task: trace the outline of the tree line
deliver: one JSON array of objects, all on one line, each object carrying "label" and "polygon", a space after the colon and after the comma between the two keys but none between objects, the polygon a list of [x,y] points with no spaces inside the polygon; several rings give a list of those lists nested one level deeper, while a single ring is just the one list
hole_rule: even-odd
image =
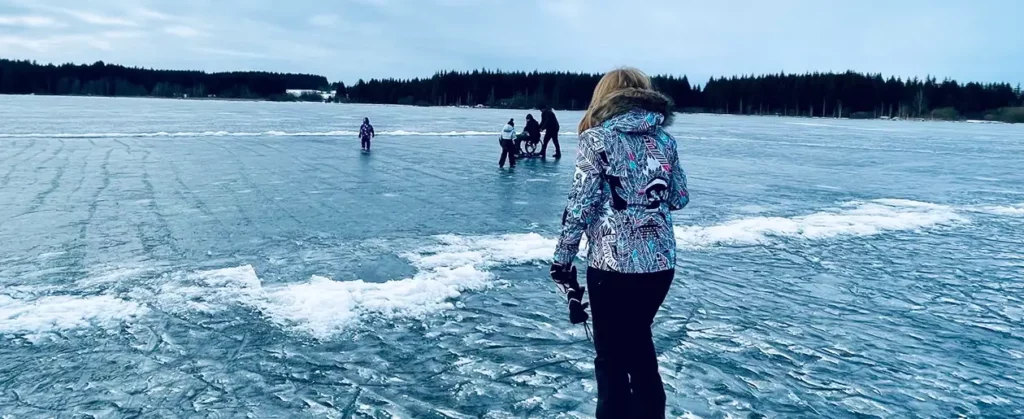
[{"label": "tree line", "polygon": [[[428,78],[360,80],[350,87],[341,82],[329,83],[326,76],[262,72],[218,72],[161,70],[127,67],[99,62],[89,65],[62,64],[58,65],[0,59],[0,93],[29,94],[126,96],[249,98],[279,100],[322,100],[318,95],[310,94],[296,98],[286,94],[286,89],[332,90],[336,92],[336,101],[343,102],[432,106],[478,106],[517,108],[552,107],[558,109],[577,110],[586,108],[600,74],[565,72],[442,71]],[[876,117],[957,119],[970,118],[1024,122],[1024,96],[1019,85],[1014,87],[1006,83],[962,83],[949,79],[940,81],[932,77],[905,79],[850,71],[842,73],[771,74],[711,78],[702,85],[691,83],[686,76],[655,76],[652,80],[659,90],[671,97],[680,111],[738,114],[868,118]]]},{"label": "tree line", "polygon": [[[958,119],[963,117],[1001,119],[1009,112],[1021,118],[1014,122],[1024,122],[1024,115],[1019,109],[1011,112],[1009,108],[1020,107],[1024,98],[1020,86],[1014,87],[1006,83],[959,83],[954,80],[883,78],[882,74],[866,74],[849,71],[842,73],[775,74],[710,78],[703,86],[691,84],[686,76],[655,76],[651,79],[656,88],[673,99],[677,109],[686,112],[706,112],[731,114],[871,118],[877,117]],[[336,85],[337,98],[359,103],[455,106],[485,105],[490,107],[537,108],[548,106],[558,109],[578,110],[586,108],[600,74],[556,72],[502,72],[478,70],[469,72],[440,72],[429,78],[361,80],[353,86]]]},{"label": "tree line", "polygon": [[863,74],[850,71],[843,73],[814,73],[798,75],[784,74],[723,78],[711,78],[701,92],[700,107],[713,112],[748,114],[775,114],[791,116],[871,118],[876,117],[957,119],[961,117],[978,118],[998,115],[999,109],[1022,106],[1022,94],[1020,86],[1014,87],[1006,83],[985,84],[973,82],[962,84],[950,79],[939,81],[933,77],[904,79],[893,77],[886,79],[880,74]]},{"label": "tree line", "polygon": [[0,59],[0,94],[88,95],[105,96],[205,97],[260,99],[283,98],[286,89],[319,89],[330,85],[324,76],[305,74],[291,74],[264,72],[214,72],[146,69],[107,64],[101,61],[90,65],[65,64],[61,65],[43,65],[30,61],[20,61]]}]

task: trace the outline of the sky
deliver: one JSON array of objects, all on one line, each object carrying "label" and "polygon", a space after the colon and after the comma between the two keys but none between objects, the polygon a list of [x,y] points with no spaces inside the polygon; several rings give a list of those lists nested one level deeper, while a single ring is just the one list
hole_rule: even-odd
[{"label": "sky", "polygon": [[1016,0],[713,0],[111,0],[0,0],[0,57],[59,63],[91,63],[97,61],[143,67],[216,71],[255,70],[322,74],[332,81],[354,82],[359,79],[428,77],[440,69],[546,70],[600,72],[628,64],[652,74],[688,75],[693,83],[703,83],[709,76],[851,70],[903,77],[929,75],[966,81],[1024,83],[1024,1]]}]

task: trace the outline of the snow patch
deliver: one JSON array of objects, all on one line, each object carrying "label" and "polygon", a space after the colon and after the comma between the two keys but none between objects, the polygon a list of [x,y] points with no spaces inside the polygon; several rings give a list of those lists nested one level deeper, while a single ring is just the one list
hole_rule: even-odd
[{"label": "snow patch", "polygon": [[51,296],[21,300],[0,294],[0,333],[22,335],[32,338],[58,331],[94,327],[107,329],[116,327],[123,321],[131,320],[147,313],[148,309],[136,303],[107,295],[91,296]]},{"label": "snow patch", "polygon": [[966,218],[959,215],[949,206],[901,199],[880,199],[867,202],[855,202],[844,204],[840,209],[793,217],[757,217],[740,219],[713,226],[675,226],[678,248],[702,248],[720,245],[744,245],[769,243],[774,237],[783,237],[810,240],[820,240],[843,236],[870,236],[889,231],[914,230],[933,226],[967,222]]},{"label": "snow patch", "polygon": [[330,338],[366,318],[400,319],[405,318],[418,318],[455,308],[454,300],[466,292],[483,290],[489,287],[494,275],[489,269],[500,266],[533,263],[550,259],[556,241],[532,233],[497,236],[469,237],[450,235],[437,237],[437,243],[404,255],[418,271],[410,278],[374,283],[357,280],[338,281],[322,276],[314,276],[302,283],[264,285],[251,265],[191,273],[165,283],[154,290],[136,293],[137,298],[151,300],[162,310],[173,312],[215,313],[237,306],[251,307],[281,327],[302,332],[318,339]]},{"label": "snow patch", "polygon": [[442,268],[429,272],[416,274],[413,278],[377,283],[368,283],[360,280],[352,281],[335,281],[327,277],[314,276],[308,282],[267,289],[264,297],[259,301],[258,308],[275,323],[303,331],[318,339],[324,339],[341,332],[362,316],[373,316],[386,319],[407,318],[420,318],[433,313],[453,309],[454,305],[450,300],[459,297],[463,292],[481,290],[487,287],[487,282],[492,276],[469,265],[452,269]]},{"label": "snow patch", "polygon": [[994,215],[1009,216],[1024,216],[1024,203],[1018,203],[1018,204],[1003,206],[985,206],[972,209],[972,211]]},{"label": "snow patch", "polygon": [[196,312],[210,314],[221,312],[236,304],[252,305],[263,297],[262,284],[253,267],[249,265],[196,272],[185,275],[169,275],[168,280],[154,290],[136,290],[133,294],[134,298],[151,301],[161,310],[174,313]]},{"label": "snow patch", "polygon": [[551,260],[557,241],[533,232],[524,234],[512,234],[497,236],[488,236],[470,237],[454,235],[437,236],[438,245],[426,247],[417,252],[402,255],[420,269],[435,269],[441,267],[464,266],[468,265],[483,268],[490,268],[502,265],[514,265]]}]

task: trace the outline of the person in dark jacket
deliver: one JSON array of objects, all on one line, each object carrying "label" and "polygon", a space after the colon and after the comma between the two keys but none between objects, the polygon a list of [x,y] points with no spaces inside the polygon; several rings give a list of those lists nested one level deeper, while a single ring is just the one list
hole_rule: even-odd
[{"label": "person in dark jacket", "polygon": [[370,151],[370,141],[375,135],[374,129],[367,117],[364,119],[363,123],[360,128],[359,134],[361,142],[361,149],[366,151]]},{"label": "person in dark jacket", "polygon": [[584,233],[588,239],[588,265],[586,280],[592,313],[595,350],[595,370],[598,392],[596,418],[664,418],[666,401],[651,330],[655,316],[666,297],[674,277],[676,262],[676,244],[671,211],[681,210],[689,201],[685,173],[680,165],[676,140],[664,130],[672,121],[671,100],[653,90],[649,78],[637,69],[621,69],[606,74],[597,85],[590,105],[579,125],[580,141],[573,184],[570,191],[551,270],[552,279],[565,289],[570,289],[570,319],[574,319],[572,303],[579,309],[584,290],[577,284],[574,263]]},{"label": "person in dark jacket", "polygon": [[[541,132],[539,123],[535,120],[531,113],[526,116],[526,124],[522,132],[526,135],[526,141],[531,142],[539,142],[540,140]],[[517,149],[519,153],[523,153],[519,143],[517,140]]]},{"label": "person in dark jacket", "polygon": [[542,119],[540,125],[540,130],[545,131],[541,153],[541,157],[546,157],[546,151],[549,141],[554,142],[555,152],[553,157],[557,159],[561,157],[560,147],[558,139],[558,133],[560,128],[559,123],[552,109],[549,107],[543,110],[541,115]]}]

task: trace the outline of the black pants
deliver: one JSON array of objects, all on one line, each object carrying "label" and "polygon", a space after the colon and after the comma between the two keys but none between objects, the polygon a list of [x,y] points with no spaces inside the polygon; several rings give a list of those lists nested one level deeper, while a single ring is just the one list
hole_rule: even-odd
[{"label": "black pants", "polygon": [[365,150],[370,150],[370,141],[371,141],[370,137],[362,137],[361,140],[361,148]]},{"label": "black pants", "polygon": [[545,131],[545,133],[541,153],[542,156],[546,156],[546,151],[549,141],[553,141],[555,149],[554,157],[561,157],[560,147],[558,139],[558,129],[553,130],[549,129]]},{"label": "black pants", "polygon": [[500,143],[502,148],[502,152],[501,156],[499,160],[499,167],[503,167],[507,158],[509,161],[510,167],[515,167],[516,163],[516,150],[515,145],[513,140],[501,140]]},{"label": "black pants", "polygon": [[595,369],[598,392],[596,417],[600,419],[613,418],[665,418],[666,395],[660,375],[651,329],[655,316],[667,294],[674,276],[674,270],[645,274],[625,274],[589,268],[587,272],[587,282],[593,320],[593,336],[596,350]]}]

